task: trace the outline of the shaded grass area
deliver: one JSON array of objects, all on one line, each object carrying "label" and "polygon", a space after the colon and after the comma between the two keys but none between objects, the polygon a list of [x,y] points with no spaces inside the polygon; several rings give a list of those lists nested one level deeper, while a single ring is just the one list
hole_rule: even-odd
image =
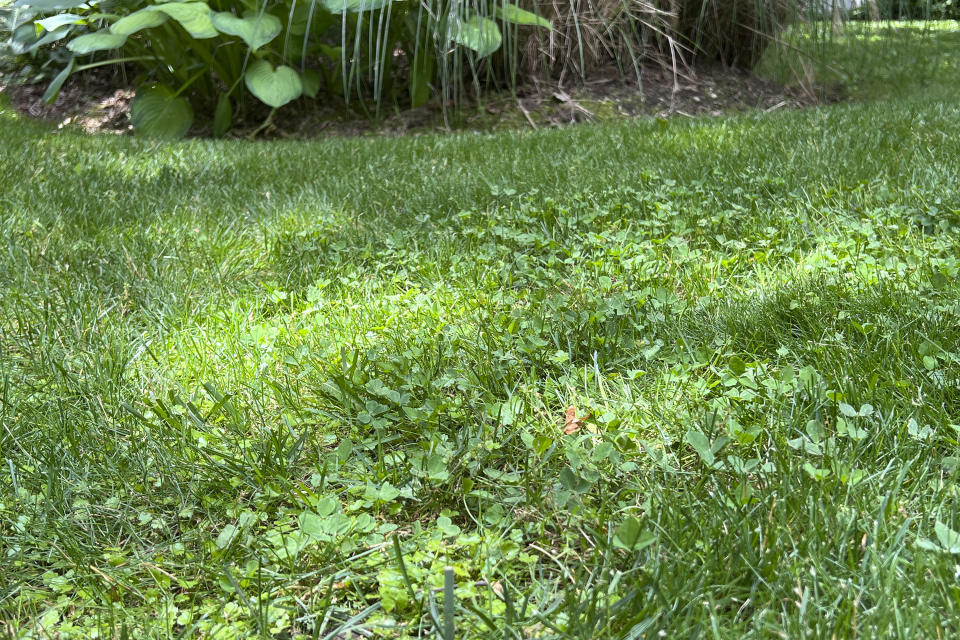
[{"label": "shaded grass area", "polygon": [[[457,637],[597,637],[948,636],[958,631],[956,576],[960,341],[960,180],[956,140],[960,125],[956,67],[946,67],[933,87],[881,102],[708,120],[619,123],[515,134],[257,144],[199,141],[170,145],[55,131],[0,110],[0,293],[0,616],[10,637],[348,637],[411,637],[435,634],[443,609],[442,568],[455,569]],[[563,434],[565,409],[577,406],[580,430]],[[944,31],[944,51],[957,35]]]},{"label": "shaded grass area", "polygon": [[954,100],[953,88],[943,78],[955,77],[958,63],[956,53],[960,38],[957,21],[883,21],[878,23],[851,21],[838,26],[826,21],[795,24],[769,50],[756,69],[757,73],[788,85],[803,87],[815,94],[825,92],[838,91],[856,100],[869,100],[910,97],[921,91],[929,99]]}]

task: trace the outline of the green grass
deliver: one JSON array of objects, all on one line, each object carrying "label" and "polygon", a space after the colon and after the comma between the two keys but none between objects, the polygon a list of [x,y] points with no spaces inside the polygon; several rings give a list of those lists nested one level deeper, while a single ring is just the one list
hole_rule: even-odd
[{"label": "green grass", "polygon": [[795,85],[814,92],[826,90],[828,95],[839,90],[839,94],[858,100],[907,98],[922,92],[926,99],[955,100],[956,94],[948,79],[956,77],[958,63],[956,54],[960,41],[960,24],[956,21],[926,21],[922,22],[850,22],[837,29],[828,21],[794,25],[769,51],[758,66],[757,72],[789,85]]},{"label": "green grass", "polygon": [[[958,473],[960,469],[960,78],[954,65],[901,77],[926,84],[887,100],[714,119],[625,122],[541,132],[258,144],[202,141],[168,144],[51,129],[0,109],[0,619],[11,638],[349,637],[432,636],[443,626],[443,567],[455,567],[457,638],[948,637],[960,632]],[[957,32],[943,31],[932,42],[947,60],[959,50]],[[591,415],[576,434],[563,435],[565,408]]]}]

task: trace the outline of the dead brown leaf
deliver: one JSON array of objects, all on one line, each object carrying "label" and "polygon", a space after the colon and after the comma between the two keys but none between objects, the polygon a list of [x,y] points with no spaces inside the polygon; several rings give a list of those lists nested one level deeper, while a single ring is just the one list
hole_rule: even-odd
[{"label": "dead brown leaf", "polygon": [[589,414],[585,415],[581,418],[577,418],[577,410],[575,406],[571,406],[566,409],[564,429],[563,431],[565,435],[572,435],[581,429],[582,425],[582,420],[586,420],[589,416]]}]

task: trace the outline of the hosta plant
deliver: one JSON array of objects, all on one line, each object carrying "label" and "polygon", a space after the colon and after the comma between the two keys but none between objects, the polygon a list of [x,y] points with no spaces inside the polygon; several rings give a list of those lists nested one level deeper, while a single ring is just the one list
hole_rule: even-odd
[{"label": "hosta plant", "polygon": [[[224,133],[230,126],[234,104],[243,100],[243,89],[270,107],[279,108],[304,94],[315,95],[318,84],[311,69],[290,67],[302,59],[309,28],[327,29],[332,23],[331,15],[319,6],[310,14],[279,3],[268,11],[266,5],[244,2],[220,5],[194,1],[104,7],[105,3],[85,3],[78,0],[58,0],[59,13],[35,21],[37,31],[67,42],[66,48],[72,55],[60,74],[50,83],[46,98],[52,100],[70,74],[95,66],[120,62],[134,63],[143,71],[139,90],[130,110],[134,127],[146,135],[172,136],[184,134],[192,124],[195,105],[214,113],[214,133]],[[25,5],[48,0],[18,0]]]},{"label": "hosta plant", "polygon": [[56,43],[70,55],[63,67],[50,84],[45,97],[53,101],[68,76],[92,67],[123,62],[136,65],[141,71],[137,93],[130,110],[135,130],[148,136],[179,137],[188,131],[198,110],[213,123],[213,134],[223,134],[231,127],[235,106],[244,104],[247,93],[274,110],[305,96],[316,97],[322,85],[332,93],[371,95],[379,102],[386,95],[394,96],[394,52],[402,51],[409,62],[405,71],[411,104],[425,103],[434,87],[446,87],[451,76],[470,72],[478,84],[477,64],[502,47],[502,24],[550,28],[550,22],[509,2],[485,7],[445,1],[415,4],[408,0],[290,0],[263,3],[255,0],[229,0],[152,2],[103,0],[17,0],[15,6],[29,16],[29,35],[23,23],[17,27],[26,47],[38,48]]}]

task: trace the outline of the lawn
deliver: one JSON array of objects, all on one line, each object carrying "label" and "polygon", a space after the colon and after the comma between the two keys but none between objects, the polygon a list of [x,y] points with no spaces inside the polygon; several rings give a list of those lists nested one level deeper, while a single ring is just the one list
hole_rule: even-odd
[{"label": "lawn", "polygon": [[[0,109],[0,622],[9,638],[292,638],[441,637],[452,614],[457,638],[949,637],[960,633],[960,56],[960,32],[948,26],[927,34],[881,31],[834,43],[856,101],[811,110],[584,125],[561,130],[263,143],[196,141],[170,144],[53,129]],[[456,575],[454,598],[442,589],[448,565]]]}]

